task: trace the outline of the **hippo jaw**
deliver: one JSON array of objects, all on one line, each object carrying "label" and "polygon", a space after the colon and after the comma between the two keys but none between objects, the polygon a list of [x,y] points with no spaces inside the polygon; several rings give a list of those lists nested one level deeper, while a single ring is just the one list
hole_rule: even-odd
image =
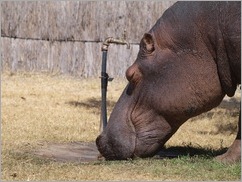
[{"label": "hippo jaw", "polygon": [[[119,101],[120,102],[115,105],[115,107],[110,116],[109,121],[107,126],[102,133],[102,134],[97,137],[96,142],[97,147],[101,154],[108,160],[120,160],[130,158],[132,158],[135,147],[136,134],[135,133],[133,129],[132,123],[130,123],[128,118],[126,117],[127,115],[121,113],[128,113],[129,111],[127,107],[122,107],[128,103],[123,100],[120,99]],[[125,93],[121,94],[125,97],[126,97]]]},{"label": "hippo jaw", "polygon": [[[106,135],[102,134],[97,137],[96,142],[97,147],[101,155],[107,160],[122,160],[130,158],[133,158],[133,151],[134,146],[133,146],[135,142],[132,142],[132,137],[130,142],[128,144],[126,140],[125,143],[121,143],[120,141],[115,139],[111,140]],[[125,144],[126,142],[126,146]]]},{"label": "hippo jaw", "polygon": [[154,116],[151,120],[144,122],[142,122],[142,124],[146,124],[149,126],[139,126],[140,124],[139,123],[135,125],[136,131],[136,142],[135,146],[134,155],[136,157],[151,157],[157,153],[163,146],[166,142],[172,135],[174,133],[171,126],[169,124],[163,117],[158,115],[154,115]]},{"label": "hippo jaw", "polygon": [[[138,157],[150,157],[156,154],[159,150],[170,137],[172,134],[170,129],[167,128],[164,130],[168,132],[161,132],[162,128],[158,128],[154,126],[154,127],[149,130],[144,131],[137,133],[129,133],[129,135],[126,134],[128,133],[124,133],[125,136],[120,136],[121,140],[117,134],[111,137],[109,137],[109,133],[105,132],[98,136],[96,140],[97,147],[102,156],[107,160],[124,160],[133,158]],[[122,139],[122,137],[125,138],[127,139]]]},{"label": "hippo jaw", "polygon": [[[155,110],[142,107],[139,106],[144,104],[138,102],[140,101],[132,102],[130,97],[127,102],[127,97],[129,97],[126,93],[128,89],[128,86],[122,95],[119,100],[111,114],[108,124],[102,134],[97,137],[96,142],[97,147],[102,156],[107,160],[123,160],[131,158],[140,157],[150,157],[156,154],[159,150],[172,135],[175,132],[168,122],[165,119],[165,118],[155,112]],[[122,102],[126,100],[126,103]]]}]

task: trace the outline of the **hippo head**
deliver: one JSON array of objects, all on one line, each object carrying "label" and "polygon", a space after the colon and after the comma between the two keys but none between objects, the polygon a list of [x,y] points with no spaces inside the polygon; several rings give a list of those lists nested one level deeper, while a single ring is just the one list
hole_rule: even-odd
[{"label": "hippo head", "polygon": [[157,41],[152,33],[146,33],[143,37],[140,43],[140,49],[136,61],[126,70],[126,77],[129,82],[115,106],[110,116],[107,126],[102,133],[96,140],[97,147],[101,154],[108,160],[119,160],[136,157],[147,157],[152,156],[158,152],[166,142],[188,118],[195,116],[216,106],[220,103],[224,95],[222,92],[216,69],[216,65],[212,58],[206,54],[199,54],[198,52],[185,50],[181,51],[173,49],[161,44],[157,45]]}]

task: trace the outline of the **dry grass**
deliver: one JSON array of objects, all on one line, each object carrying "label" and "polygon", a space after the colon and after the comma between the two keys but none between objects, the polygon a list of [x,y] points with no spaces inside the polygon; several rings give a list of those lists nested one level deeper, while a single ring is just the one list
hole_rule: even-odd
[{"label": "dry grass", "polygon": [[[112,162],[104,161],[93,162],[88,164],[83,164],[61,163],[40,159],[28,153],[36,148],[42,147],[49,143],[53,142],[58,143],[76,141],[94,141],[99,132],[100,108],[99,110],[100,98],[100,79],[80,79],[66,76],[42,74],[19,73],[15,75],[4,73],[2,77],[2,130],[1,134],[2,140],[2,180],[9,180],[109,180],[221,180],[240,180],[240,164],[230,165],[223,165],[211,160],[211,156],[191,157],[184,157],[176,159],[167,159],[161,160],[147,159],[143,160],[139,159],[130,161],[116,161]],[[235,138],[235,128],[238,117],[238,109],[229,109],[217,108],[208,113],[192,119],[185,123],[166,145],[167,147],[178,146],[187,146],[197,148],[202,148],[212,152],[229,146]],[[109,86],[108,96],[110,105],[109,112],[124,88],[126,81],[115,79]],[[241,96],[238,91],[237,97]]]}]

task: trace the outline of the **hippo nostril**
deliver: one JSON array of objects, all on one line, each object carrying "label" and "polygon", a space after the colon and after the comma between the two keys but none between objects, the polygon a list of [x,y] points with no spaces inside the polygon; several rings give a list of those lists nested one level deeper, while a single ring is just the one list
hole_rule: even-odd
[{"label": "hippo nostril", "polygon": [[134,64],[128,68],[126,72],[126,77],[128,81],[135,84],[141,79],[142,75],[136,64]]},{"label": "hippo nostril", "polygon": [[131,81],[134,76],[135,72],[134,68],[132,66],[128,68],[126,72],[126,77],[128,81]]}]

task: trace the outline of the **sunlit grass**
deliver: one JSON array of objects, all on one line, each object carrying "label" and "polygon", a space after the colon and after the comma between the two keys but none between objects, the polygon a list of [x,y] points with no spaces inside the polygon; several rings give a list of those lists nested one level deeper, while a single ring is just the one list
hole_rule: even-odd
[{"label": "sunlit grass", "polygon": [[[205,155],[203,151],[201,155],[178,157],[180,158],[158,160],[156,159],[138,159],[127,161],[98,161],[85,164],[63,163],[41,159],[30,153],[34,149],[42,147],[49,143],[57,143],[77,141],[94,141],[99,133],[100,109],[100,79],[96,78],[90,79],[81,79],[68,76],[56,76],[40,73],[20,73],[15,75],[6,73],[2,75],[2,98],[1,96],[2,108],[1,138],[2,144],[2,180],[40,180],[44,181],[49,180],[226,180],[240,180],[240,164],[229,165],[221,164],[213,160],[213,155]],[[235,128],[238,118],[238,109],[228,110],[221,108],[217,108],[206,114],[193,118],[184,124],[172,138],[167,142],[166,147],[172,147],[177,146],[204,149],[211,153],[215,152],[224,148],[230,146],[235,137]],[[108,94],[109,104],[108,113],[110,113],[114,104],[117,100],[126,84],[126,80],[115,79],[108,85]]]}]

